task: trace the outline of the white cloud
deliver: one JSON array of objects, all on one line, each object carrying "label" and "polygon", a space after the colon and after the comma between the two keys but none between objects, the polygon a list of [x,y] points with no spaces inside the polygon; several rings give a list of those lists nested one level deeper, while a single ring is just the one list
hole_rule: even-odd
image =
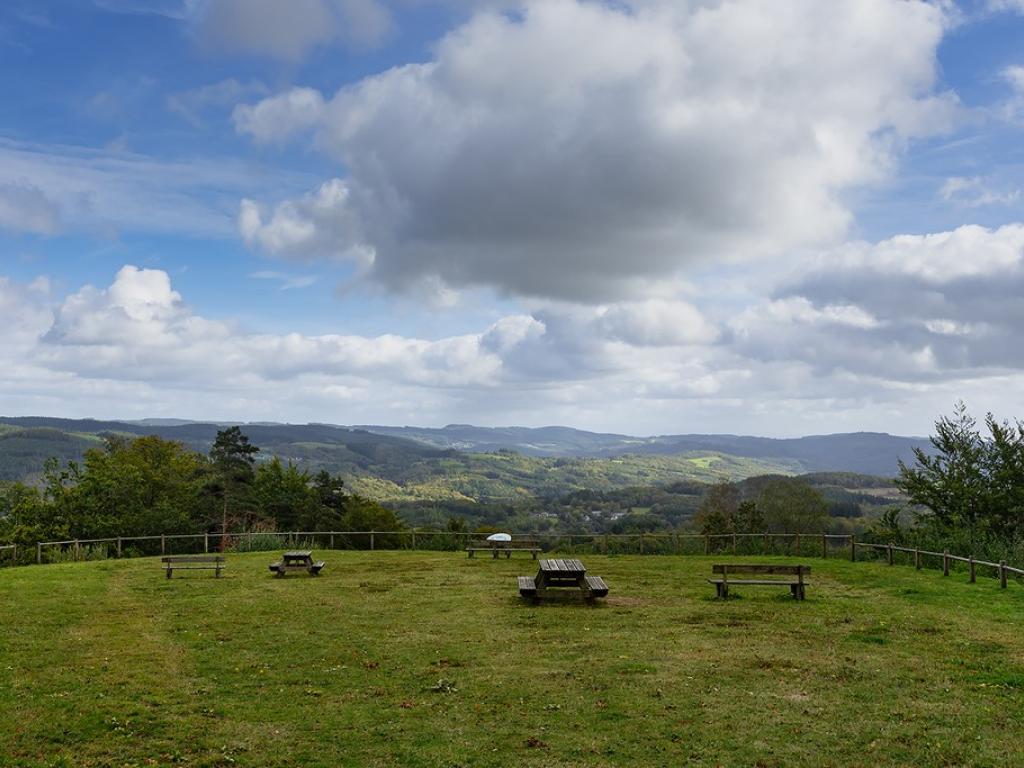
[{"label": "white cloud", "polygon": [[0,229],[47,235],[55,234],[60,227],[60,212],[57,204],[36,186],[23,179],[16,179],[5,183],[0,180]]},{"label": "white cloud", "polygon": [[243,199],[238,220],[239,232],[249,246],[262,248],[268,252],[308,259],[325,258],[351,259],[366,266],[373,262],[374,251],[358,239],[359,221],[351,214],[348,204],[350,192],[346,184],[338,178],[324,183],[317,191],[301,198],[280,203],[268,216],[260,203],[247,199]]},{"label": "white cloud", "polygon": [[748,257],[839,237],[851,219],[841,193],[887,175],[902,141],[947,127],[956,104],[953,96],[935,92],[935,53],[946,23],[940,5],[892,0],[700,3],[641,2],[612,6],[579,0],[527,2],[521,15],[482,12],[440,40],[433,61],[389,70],[343,88],[323,103],[308,89],[293,90],[236,111],[236,127],[261,142],[282,141],[316,125],[316,144],[348,168],[342,230],[357,221],[355,237],[376,253],[372,276],[400,289],[425,278],[439,278],[453,286],[488,285],[516,294],[602,301],[636,295],[701,258]]},{"label": "white cloud", "polygon": [[994,230],[974,225],[966,225],[950,231],[921,235],[900,235],[876,244],[852,243],[822,255],[817,266],[820,272],[840,269],[849,274],[859,270],[871,272],[878,276],[909,276],[934,284],[950,283],[964,278],[994,276],[1017,270],[1021,267],[1024,249],[1024,224],[1009,224]]},{"label": "white cloud", "polygon": [[858,243],[823,253],[812,267],[776,291],[776,297],[750,307],[731,324],[734,349],[744,356],[760,360],[799,362],[812,365],[819,373],[841,371],[910,385],[998,375],[1024,368],[1024,350],[1018,341],[1024,322],[1024,307],[1019,300],[1024,291],[1024,225],[1014,224],[995,229],[972,226],[926,235],[902,235],[874,244]]},{"label": "white cloud", "polygon": [[979,177],[951,177],[946,179],[939,191],[941,197],[947,201],[952,201],[964,206],[973,208],[994,205],[1010,205],[1020,200],[1020,190],[1016,189],[1004,192],[999,192],[992,188],[987,181]]},{"label": "white cloud", "polygon": [[324,100],[318,91],[308,88],[294,88],[286,92],[263,100],[253,106],[239,105],[234,109],[233,118],[237,131],[251,135],[257,142],[271,142],[282,141],[296,133],[313,129],[322,122],[324,110]]},{"label": "white cloud", "polygon": [[[164,271],[125,266],[105,289],[85,285],[62,298],[53,296],[45,278],[21,285],[0,277],[0,323],[7,331],[0,349],[0,397],[8,412],[128,417],[153,415],[357,423],[557,423],[630,432],[729,431],[778,434],[871,428],[920,432],[958,397],[969,397],[996,410],[1010,410],[1024,380],[1024,358],[1016,343],[1024,318],[1018,306],[1024,280],[1017,268],[1006,266],[943,284],[925,283],[918,274],[898,275],[891,295],[873,278],[859,285],[852,277],[893,267],[884,258],[874,267],[832,267],[731,318],[723,327],[691,303],[665,299],[586,306],[542,301],[527,312],[505,314],[477,330],[436,338],[345,333],[251,332],[230,321],[205,317],[191,309]],[[998,230],[988,233],[991,241],[1008,236]],[[267,280],[291,278],[264,273]]]}]

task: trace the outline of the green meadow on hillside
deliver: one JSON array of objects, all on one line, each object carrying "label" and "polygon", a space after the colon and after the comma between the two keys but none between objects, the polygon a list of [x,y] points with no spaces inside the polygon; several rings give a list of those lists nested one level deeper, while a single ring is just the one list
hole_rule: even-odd
[{"label": "green meadow on hillside", "polygon": [[317,551],[328,563],[322,576],[273,579],[266,567],[273,554],[230,555],[223,579],[199,571],[165,580],[156,558],[0,569],[0,764],[7,766],[604,766],[627,765],[774,766],[1019,765],[1024,749],[1024,587],[1016,582],[1002,592],[990,578],[976,584],[910,568],[809,558],[813,572],[806,602],[794,602],[783,589],[740,589],[738,598],[717,602],[705,578],[718,557],[586,556],[584,562],[611,585],[611,596],[600,604],[526,605],[517,598],[515,576],[536,569],[529,559],[468,559],[458,553]]}]

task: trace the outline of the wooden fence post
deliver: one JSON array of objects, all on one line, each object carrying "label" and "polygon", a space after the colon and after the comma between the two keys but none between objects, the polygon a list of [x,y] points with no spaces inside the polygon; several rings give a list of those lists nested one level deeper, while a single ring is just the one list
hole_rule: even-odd
[{"label": "wooden fence post", "polygon": [[732,539],[732,554],[735,555],[737,554],[737,534],[733,532]]},{"label": "wooden fence post", "polygon": [[763,554],[766,555],[768,554],[769,546],[769,533],[766,531],[763,538]]},{"label": "wooden fence post", "polygon": [[975,559],[972,553],[969,559],[969,583],[976,583],[976,576]]},{"label": "wooden fence post", "polygon": [[165,535],[161,535],[161,555],[167,554],[166,553],[166,537]]},{"label": "wooden fence post", "polygon": [[42,544],[37,542],[37,564],[42,565]]},{"label": "wooden fence post", "polygon": [[413,527],[411,534],[411,546],[412,550],[416,550],[416,531]]},{"label": "wooden fence post", "polygon": [[373,531],[371,531],[370,534],[370,547],[371,551],[375,549],[375,536]]},{"label": "wooden fence post", "polygon": [[850,554],[851,562],[856,562],[856,544],[855,535],[849,535],[850,549]]},{"label": "wooden fence post", "polygon": [[828,548],[827,535],[822,533],[822,558],[827,560],[828,554]]},{"label": "wooden fence post", "polygon": [[920,571],[921,568],[921,555],[920,548],[916,546],[915,551],[915,568]]},{"label": "wooden fence post", "polygon": [[76,563],[80,558],[80,542],[76,539],[74,543],[74,559]]},{"label": "wooden fence post", "polygon": [[1007,589],[1006,560],[1001,560],[999,564],[999,569],[1000,589]]},{"label": "wooden fence post", "polygon": [[122,538],[117,536],[117,558],[122,558]]},{"label": "wooden fence post", "polygon": [[644,533],[641,532],[639,536],[639,554],[644,555]]},{"label": "wooden fence post", "polygon": [[949,576],[949,554],[948,550],[944,550],[943,555],[943,576]]},{"label": "wooden fence post", "polygon": [[891,541],[887,546],[887,564],[891,566],[893,563],[893,549]]},{"label": "wooden fence post", "polygon": [[704,553],[706,557],[710,552],[710,534],[705,534],[704,549]]},{"label": "wooden fence post", "polygon": [[209,552],[209,534],[205,532],[204,537],[204,552],[207,553]]},{"label": "wooden fence post", "polygon": [[795,533],[795,552],[796,556],[800,556],[801,547],[801,543],[800,532]]}]

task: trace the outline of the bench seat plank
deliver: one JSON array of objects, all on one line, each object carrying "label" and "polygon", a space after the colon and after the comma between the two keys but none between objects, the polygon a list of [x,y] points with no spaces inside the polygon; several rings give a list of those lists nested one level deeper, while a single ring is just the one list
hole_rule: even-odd
[{"label": "bench seat plank", "polygon": [[527,576],[518,576],[518,588],[521,596],[526,597],[536,597],[537,591],[534,578]]},{"label": "bench seat plank", "polygon": [[586,576],[585,579],[588,587],[591,593],[594,597],[603,597],[607,596],[609,590],[608,586],[600,576]]}]

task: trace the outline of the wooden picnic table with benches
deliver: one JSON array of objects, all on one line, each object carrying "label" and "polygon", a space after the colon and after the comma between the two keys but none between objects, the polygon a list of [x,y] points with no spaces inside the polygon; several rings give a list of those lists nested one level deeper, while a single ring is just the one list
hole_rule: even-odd
[{"label": "wooden picnic table with benches", "polygon": [[288,551],[283,553],[280,561],[270,564],[269,569],[279,577],[285,576],[288,572],[299,571],[305,571],[316,577],[325,565],[325,561],[314,561],[312,557],[312,551],[303,550],[301,551]]},{"label": "wooden picnic table with benches", "polygon": [[535,577],[522,576],[518,577],[518,583],[520,595],[538,602],[547,596],[549,589],[559,590],[563,588],[576,589],[587,601],[606,596],[609,590],[608,586],[600,576],[587,576],[585,567],[579,559],[541,559],[538,564],[540,569]]},{"label": "wooden picnic table with benches", "polygon": [[166,577],[170,579],[174,570],[215,570],[215,574],[218,579],[221,571],[225,566],[225,557],[210,555],[183,555],[181,556],[166,556],[161,558],[161,562],[166,572]]},{"label": "wooden picnic table with benches", "polygon": [[466,548],[469,558],[473,558],[476,552],[492,552],[492,558],[497,559],[500,554],[504,554],[508,560],[512,553],[521,551],[530,553],[535,561],[541,550],[539,544],[535,539],[521,538],[513,541],[495,541],[489,540],[471,541]]},{"label": "wooden picnic table with benches", "polygon": [[[718,598],[728,598],[730,587],[739,585],[748,586],[782,586],[789,587],[794,598],[798,600],[804,600],[806,583],[803,578],[810,573],[811,567],[802,565],[755,564],[714,564],[712,568],[713,574],[720,574],[722,578],[708,578],[708,582],[716,586]],[[779,575],[792,577],[785,579],[749,579],[732,579],[731,574]]]}]

